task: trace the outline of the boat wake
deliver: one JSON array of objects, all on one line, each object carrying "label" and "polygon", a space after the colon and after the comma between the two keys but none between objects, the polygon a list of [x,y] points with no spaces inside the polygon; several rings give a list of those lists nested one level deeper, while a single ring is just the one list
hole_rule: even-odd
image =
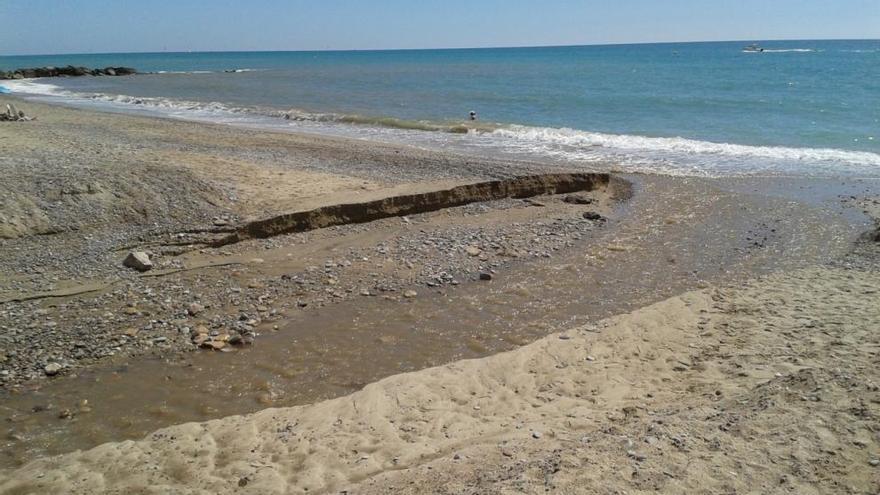
[{"label": "boat wake", "polygon": [[762,53],[811,53],[818,51],[814,49],[804,48],[795,48],[791,49],[763,49]]}]

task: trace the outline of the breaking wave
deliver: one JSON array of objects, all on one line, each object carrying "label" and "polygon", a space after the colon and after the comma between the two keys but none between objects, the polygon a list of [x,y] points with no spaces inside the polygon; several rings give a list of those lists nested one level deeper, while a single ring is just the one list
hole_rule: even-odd
[{"label": "breaking wave", "polygon": [[712,142],[678,137],[654,137],[593,132],[575,129],[496,124],[484,122],[443,122],[345,114],[308,112],[303,110],[259,107],[237,107],[218,102],[201,102],[155,97],[70,92],[43,80],[3,81],[6,87],[16,94],[56,98],[65,103],[83,103],[120,109],[139,109],[162,115],[192,120],[288,129],[333,133],[370,139],[388,139],[409,144],[446,147],[450,140],[441,136],[462,135],[465,140],[454,143],[466,148],[516,153],[527,156],[541,156],[580,162],[612,162],[623,170],[680,175],[813,175],[830,176],[843,175],[880,176],[880,153],[824,148],[803,148],[776,146],[760,146]]}]

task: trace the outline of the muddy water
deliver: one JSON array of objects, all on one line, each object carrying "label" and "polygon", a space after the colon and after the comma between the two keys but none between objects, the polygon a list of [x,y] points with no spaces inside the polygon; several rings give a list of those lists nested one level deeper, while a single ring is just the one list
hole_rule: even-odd
[{"label": "muddy water", "polygon": [[303,313],[284,321],[278,331],[264,330],[254,347],[230,354],[202,352],[167,360],[144,358],[55,380],[37,391],[3,398],[1,415],[6,419],[2,465],[13,466],[42,455],[61,453],[121,439],[136,438],[165,425],[251,412],[268,407],[301,404],[343,395],[389,375],[508,350],[564,328],[630,310],[706,284],[727,284],[768,271],[825,261],[845,251],[862,226],[860,217],[843,215],[833,202],[840,187],[821,184],[802,194],[810,201],[793,200],[790,187],[781,187],[787,194],[776,194],[767,183],[714,183],[703,181],[637,177],[635,197],[618,211],[610,224],[576,247],[549,259],[513,264],[490,282],[476,282],[430,293],[420,288],[420,297],[403,302],[372,298],[362,298]]}]

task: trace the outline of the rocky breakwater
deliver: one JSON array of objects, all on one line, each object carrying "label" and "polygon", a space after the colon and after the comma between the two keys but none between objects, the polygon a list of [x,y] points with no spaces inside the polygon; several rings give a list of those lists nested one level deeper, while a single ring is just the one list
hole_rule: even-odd
[{"label": "rocky breakwater", "polygon": [[125,67],[111,67],[91,69],[92,68],[71,66],[61,67],[45,66],[47,67],[26,68],[22,68],[11,71],[0,71],[0,80],[40,78],[49,77],[68,77],[91,76],[119,76],[132,75],[137,73],[136,69]]}]

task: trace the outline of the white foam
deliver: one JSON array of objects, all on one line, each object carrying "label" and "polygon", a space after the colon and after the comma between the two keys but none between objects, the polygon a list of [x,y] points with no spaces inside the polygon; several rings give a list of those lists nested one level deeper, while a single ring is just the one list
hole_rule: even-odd
[{"label": "white foam", "polygon": [[831,175],[856,173],[877,176],[880,172],[880,153],[822,148],[804,148],[773,146],[757,146],[703,141],[677,137],[670,138],[607,134],[568,129],[511,126],[490,132],[492,137],[505,139],[511,145],[561,157],[592,161],[624,158],[627,162],[641,166],[662,166],[665,172],[712,174],[738,175],[764,172]]},{"label": "white foam", "polygon": [[810,53],[818,51],[814,49],[802,48],[795,48],[793,49],[764,49],[762,53]]},{"label": "white foam", "polygon": [[408,129],[399,129],[346,121],[345,116],[288,110],[232,107],[218,102],[197,102],[164,98],[70,92],[42,80],[12,80],[3,83],[14,93],[93,107],[143,112],[182,119],[313,132],[369,139],[387,140],[445,148],[450,145],[493,152],[510,152],[528,156],[550,157],[565,161],[610,162],[617,168],[630,171],[695,176],[783,175],[880,177],[880,154],[871,152],[823,148],[802,148],[775,146],[757,146],[703,141],[679,137],[651,137],[602,133],[565,128],[548,128],[511,125],[488,131],[472,131],[466,135]]},{"label": "white foam", "polygon": [[7,80],[3,83],[11,92],[16,93],[34,95],[61,96],[72,93],[64,91],[59,87],[55,85],[31,79],[22,79],[18,80]]},{"label": "white foam", "polygon": [[158,71],[154,73],[159,75],[170,74],[178,74],[182,75],[195,74],[210,74],[214,73],[213,71],[199,70],[193,71]]}]

